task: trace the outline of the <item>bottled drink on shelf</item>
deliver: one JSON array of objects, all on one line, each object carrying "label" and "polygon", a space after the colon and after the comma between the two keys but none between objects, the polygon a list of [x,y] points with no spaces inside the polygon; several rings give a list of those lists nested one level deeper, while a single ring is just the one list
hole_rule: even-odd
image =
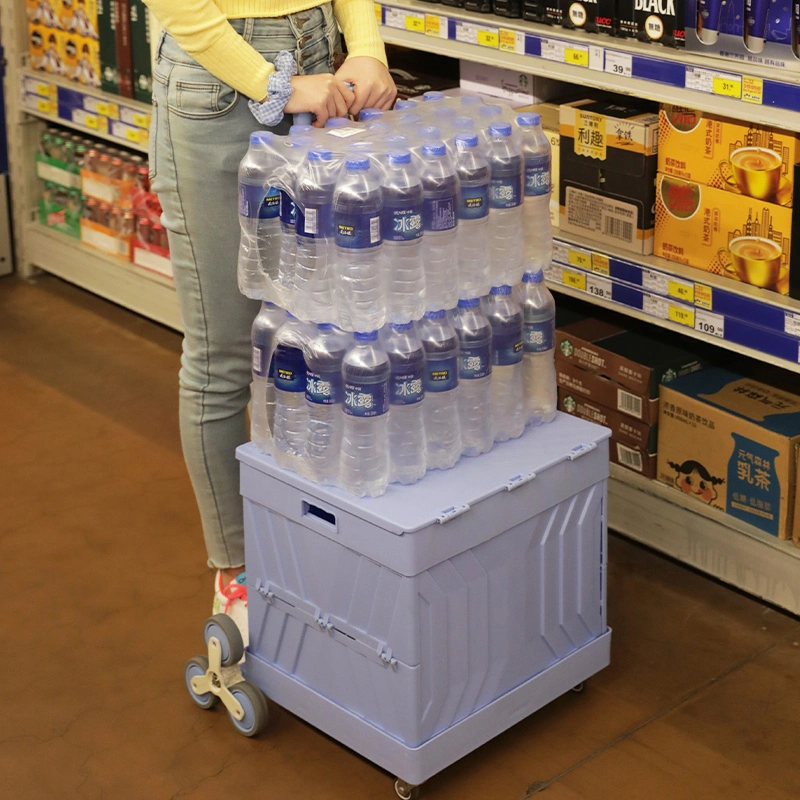
[{"label": "bottled drink on shelf", "polygon": [[272,449],[272,431],[274,423],[275,403],[274,371],[272,364],[276,335],[286,318],[285,312],[266,300],[253,323],[251,334],[252,348],[252,387],[251,410],[251,440],[261,451],[269,453]]},{"label": "bottled drink on shelf", "polygon": [[447,313],[444,309],[427,311],[418,325],[418,332],[425,354],[426,365],[423,387],[425,394],[423,413],[426,442],[426,460],[428,469],[448,469],[454,466],[461,454],[461,442],[457,400],[459,381],[459,343],[455,330],[447,317]]},{"label": "bottled drink on shelf", "polygon": [[339,481],[344,490],[358,497],[380,495],[385,491],[389,480],[389,456],[388,437],[390,365],[388,357],[378,339],[378,331],[354,333],[354,345],[345,356],[343,364],[344,400],[344,418]]},{"label": "bottled drink on shelf", "polygon": [[480,305],[480,298],[460,299],[457,308],[453,313],[453,324],[459,341],[460,349],[458,398],[458,411],[463,455],[476,456],[489,451],[494,443],[491,412],[491,391],[492,357],[491,349],[492,331],[490,324]]},{"label": "bottled drink on shelf", "polygon": [[492,287],[486,302],[486,314],[492,329],[491,417],[493,426],[493,437],[496,443],[519,437],[523,433],[525,425],[522,366],[523,354],[523,319],[521,307],[513,298],[510,285]]},{"label": "bottled drink on shelf", "polygon": [[518,289],[518,298],[523,312],[524,334],[524,354],[523,365],[526,423],[536,425],[554,420],[557,408],[557,388],[554,358],[555,338],[555,300],[545,284],[542,269],[527,270]]},{"label": "bottled drink on shelf", "polygon": [[536,113],[524,113],[517,116],[517,121],[521,137],[521,144],[524,163],[524,192],[523,215],[524,257],[527,269],[532,267],[547,268],[552,260],[552,233],[550,217],[551,171],[551,147],[547,137],[542,130],[540,116]]}]

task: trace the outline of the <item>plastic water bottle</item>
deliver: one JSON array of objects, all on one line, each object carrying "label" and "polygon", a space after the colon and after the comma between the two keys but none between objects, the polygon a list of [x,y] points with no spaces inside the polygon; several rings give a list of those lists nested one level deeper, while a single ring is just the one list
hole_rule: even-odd
[{"label": "plastic water bottle", "polygon": [[466,107],[471,110],[484,104],[483,98],[478,95],[462,95],[459,101],[461,105]]},{"label": "plastic water bottle", "polygon": [[487,156],[491,170],[489,230],[489,245],[491,261],[491,276],[493,285],[515,285],[520,281],[523,271],[522,209],[524,164],[518,144],[512,134],[510,123],[498,122],[489,125],[488,134]]},{"label": "plastic water bottle", "polygon": [[364,122],[368,122],[380,119],[383,115],[384,112],[378,108],[363,108],[359,115],[359,121]]},{"label": "plastic water bottle", "polygon": [[491,390],[492,356],[491,349],[492,329],[481,307],[479,298],[459,299],[458,308],[453,311],[453,324],[459,340],[460,350],[458,398],[458,408],[462,445],[462,455],[476,456],[489,451],[493,447],[494,440],[491,413]]},{"label": "plastic water bottle", "polygon": [[454,264],[457,244],[457,215],[459,188],[455,168],[447,153],[446,146],[441,142],[423,144],[421,151],[422,160],[423,212],[423,260],[426,284],[426,307],[432,310],[453,308],[456,304],[458,292],[458,274]]},{"label": "plastic water bottle", "polygon": [[549,266],[552,259],[552,232],[550,216],[551,176],[551,145],[541,126],[540,116],[536,113],[524,113],[517,116],[521,140],[521,144],[524,163],[524,193],[523,216],[524,252],[526,268],[533,266],[544,269]]},{"label": "plastic water bottle", "polygon": [[455,133],[471,133],[475,131],[476,127],[475,122],[471,117],[465,116],[456,116],[452,121],[452,127]]},{"label": "plastic water bottle", "polygon": [[383,342],[391,364],[389,429],[390,481],[404,484],[412,484],[421,478],[426,470],[426,450],[423,411],[425,401],[423,387],[425,368],[425,354],[412,322],[389,324],[382,332]]},{"label": "plastic water bottle", "polygon": [[279,261],[278,282],[283,289],[288,292],[294,288],[295,276],[296,242],[296,204],[289,194],[281,189],[280,196],[279,214],[281,233],[281,241]]},{"label": "plastic water bottle", "polygon": [[342,367],[344,386],[344,417],[339,482],[344,489],[357,497],[381,495],[386,489],[389,479],[389,456],[388,435],[390,366],[387,354],[378,340],[378,331],[354,333],[354,345],[346,355]]},{"label": "plastic water bottle", "polygon": [[265,301],[253,323],[251,334],[252,350],[251,440],[261,451],[268,453],[272,451],[272,430],[274,422],[275,404],[274,373],[272,362],[276,334],[286,319],[286,313],[271,302]]},{"label": "plastic water bottle", "polygon": [[390,321],[401,322],[420,318],[424,310],[425,300],[425,276],[422,258],[422,236],[423,191],[419,175],[411,159],[411,153],[407,150],[393,150],[386,154],[386,170],[383,182],[383,202],[381,214],[381,233],[383,240],[384,273],[388,276],[387,316]]},{"label": "plastic water bottle", "polygon": [[342,405],[344,396],[342,374],[342,365],[344,357],[351,344],[352,337],[329,323],[318,324],[309,340],[306,351],[306,383],[305,396],[308,418],[308,433],[305,452],[311,477],[319,483],[333,485],[337,483],[343,425]]},{"label": "plastic water bottle", "polygon": [[478,110],[479,117],[483,125],[488,125],[494,122],[502,122],[503,110],[501,106],[493,104],[487,104],[481,106]]},{"label": "plastic water bottle", "polygon": [[267,131],[258,131],[251,134],[249,148],[239,167],[239,216],[241,232],[238,266],[238,280],[240,291],[248,297],[271,300],[275,299],[268,279],[273,282],[278,276],[280,231],[279,210],[280,197],[278,189],[267,185],[267,178],[274,163],[274,157],[269,149],[275,135]]},{"label": "plastic water bottle", "polygon": [[458,244],[459,297],[479,297],[485,295],[490,287],[490,267],[488,243],[490,170],[486,159],[479,148],[478,136],[473,133],[457,134],[454,141],[456,148],[456,165],[460,188],[458,211],[459,222],[457,239]]},{"label": "plastic water bottle", "polygon": [[445,310],[427,311],[418,325],[418,333],[425,352],[426,366],[423,387],[425,394],[423,413],[426,442],[426,460],[428,469],[448,469],[454,466],[461,454],[461,442],[458,409],[459,341]]},{"label": "plastic water bottle", "polygon": [[305,400],[306,378],[306,368],[304,352],[307,342],[307,326],[287,312],[286,320],[277,333],[275,341],[274,363],[275,410],[273,430],[273,455],[278,465],[302,473],[308,429],[308,413]]},{"label": "plastic water bottle", "polygon": [[333,222],[333,197],[338,172],[332,164],[332,154],[330,150],[318,146],[310,149],[300,166],[296,180],[295,198],[296,204],[296,227],[295,312],[299,318],[319,322],[335,322],[335,311],[333,304],[333,260],[331,251],[334,231]]},{"label": "plastic water bottle", "polygon": [[324,127],[327,129],[332,129],[346,127],[352,124],[350,119],[347,117],[330,117],[326,122]]},{"label": "plastic water bottle", "polygon": [[513,298],[510,285],[492,287],[486,302],[486,314],[492,330],[491,416],[493,427],[494,440],[500,442],[519,437],[525,429],[523,373],[523,318],[520,306]]},{"label": "plastic water bottle", "polygon": [[524,341],[523,377],[525,400],[526,423],[536,425],[554,420],[557,408],[557,389],[554,359],[555,335],[555,300],[545,284],[542,269],[525,271],[522,282],[518,289],[518,298],[522,307],[524,326]]},{"label": "plastic water bottle", "polygon": [[442,101],[447,97],[443,92],[434,90],[430,90],[423,94],[423,100],[425,103]]},{"label": "plastic water bottle", "polygon": [[350,329],[361,331],[378,330],[386,320],[386,283],[381,268],[381,210],[382,204],[381,177],[366,155],[348,157],[345,161],[345,170],[334,192],[334,224],[337,260],[336,300],[341,323]]},{"label": "plastic water bottle", "polygon": [[423,141],[438,142],[442,140],[441,129],[435,125],[425,125],[419,129],[418,134],[419,138]]},{"label": "plastic water bottle", "polygon": [[411,100],[398,100],[395,102],[394,109],[395,111],[408,110],[416,108],[419,104],[415,101]]}]

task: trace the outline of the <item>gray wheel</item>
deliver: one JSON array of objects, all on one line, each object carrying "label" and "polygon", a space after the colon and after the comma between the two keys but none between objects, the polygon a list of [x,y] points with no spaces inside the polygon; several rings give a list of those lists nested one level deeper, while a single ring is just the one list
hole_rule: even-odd
[{"label": "gray wheel", "polygon": [[419,786],[411,785],[400,779],[396,779],[394,786],[395,792],[400,800],[416,800],[419,796]]},{"label": "gray wheel", "polygon": [[585,682],[582,682],[571,688],[571,692],[579,693],[583,692],[585,687]]},{"label": "gray wheel", "polygon": [[210,692],[200,694],[196,693],[192,687],[191,682],[192,678],[205,675],[209,664],[207,656],[195,656],[188,660],[185,669],[185,682],[190,695],[196,704],[203,709],[209,709],[219,702],[219,697]]},{"label": "gray wheel", "polygon": [[213,636],[219,640],[221,648],[221,665],[226,667],[237,664],[241,659],[244,653],[244,647],[241,634],[235,622],[228,616],[224,614],[216,614],[205,621],[203,632],[206,645]]},{"label": "gray wheel", "polygon": [[240,721],[229,715],[232,722],[238,731],[243,735],[249,737],[255,736],[265,728],[268,721],[268,709],[265,696],[256,686],[244,680],[230,688],[230,692],[240,703],[244,711],[244,716]]}]

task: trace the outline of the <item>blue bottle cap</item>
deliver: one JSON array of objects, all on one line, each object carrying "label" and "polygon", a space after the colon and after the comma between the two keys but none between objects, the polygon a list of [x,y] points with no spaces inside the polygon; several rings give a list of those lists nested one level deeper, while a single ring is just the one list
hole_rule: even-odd
[{"label": "blue bottle cap", "polygon": [[370,163],[367,157],[360,156],[358,157],[348,157],[345,161],[345,168],[348,170],[361,171],[369,169]]},{"label": "blue bottle cap", "polygon": [[360,121],[364,122],[381,117],[383,114],[383,110],[376,108],[366,108],[361,110],[359,117]]},{"label": "blue bottle cap", "polygon": [[367,332],[355,332],[354,335],[355,340],[359,342],[366,342],[373,341],[377,340],[378,336],[378,331],[371,331]]},{"label": "blue bottle cap", "polygon": [[313,126],[305,124],[297,124],[291,126],[289,130],[289,135],[293,134],[304,133],[308,132],[313,131]]},{"label": "blue bottle cap", "polygon": [[414,101],[410,100],[397,100],[394,106],[394,110],[398,111],[400,110],[416,108],[418,104]]},{"label": "blue bottle cap", "polygon": [[540,115],[535,112],[528,112],[517,115],[517,123],[523,127],[533,127],[539,125],[541,121]]},{"label": "blue bottle cap", "polygon": [[271,309],[273,308],[277,308],[277,307],[273,302],[264,300],[263,302],[262,300],[262,307]]},{"label": "blue bottle cap", "polygon": [[436,101],[445,99],[445,93],[438,91],[428,91],[423,94],[423,101],[427,102],[432,101]]},{"label": "blue bottle cap", "polygon": [[308,159],[311,161],[330,161],[332,157],[331,151],[323,147],[313,147],[308,152]]},{"label": "blue bottle cap", "polygon": [[422,156],[444,156],[446,153],[446,145],[442,142],[425,143],[422,148]]},{"label": "blue bottle cap", "polygon": [[428,126],[424,126],[420,131],[420,136],[424,139],[441,140],[441,133],[439,128],[435,126],[430,125]]},{"label": "blue bottle cap", "polygon": [[331,323],[318,323],[317,326],[318,330],[325,331],[329,331],[334,330],[335,326]]},{"label": "blue bottle cap", "polygon": [[409,151],[405,150],[400,150],[396,151],[391,151],[386,154],[388,163],[394,165],[407,164],[411,163],[411,155]]},{"label": "blue bottle cap", "polygon": [[480,306],[480,298],[463,298],[458,300],[458,308],[474,308]]},{"label": "blue bottle cap", "polygon": [[343,117],[332,117],[327,120],[325,124],[325,128],[335,128],[344,127],[350,124],[351,121],[347,118]]},{"label": "blue bottle cap", "polygon": [[511,286],[507,285],[503,285],[499,286],[495,286],[490,289],[490,295],[498,295],[502,296],[511,294],[512,290]]},{"label": "blue bottle cap", "polygon": [[392,330],[400,332],[410,330],[413,326],[413,322],[409,321],[404,323],[389,323]]},{"label": "blue bottle cap", "polygon": [[465,148],[472,148],[478,146],[478,136],[475,134],[459,134],[455,136],[454,141],[458,149]]},{"label": "blue bottle cap", "polygon": [[480,108],[480,114],[485,117],[494,116],[502,116],[502,110],[501,106],[497,105],[485,105]]},{"label": "blue bottle cap", "polygon": [[424,313],[424,319],[440,319],[444,318],[447,312],[444,308],[439,310],[429,310]]},{"label": "blue bottle cap", "polygon": [[501,136],[506,137],[511,136],[512,129],[510,123],[500,122],[490,124],[488,128],[489,135],[494,136]]},{"label": "blue bottle cap", "polygon": [[256,131],[250,134],[250,145],[267,145],[271,144],[274,137],[274,134],[270,131]]},{"label": "blue bottle cap", "polygon": [[526,271],[523,276],[522,281],[525,283],[542,283],[544,279],[543,269],[539,269],[535,271]]}]

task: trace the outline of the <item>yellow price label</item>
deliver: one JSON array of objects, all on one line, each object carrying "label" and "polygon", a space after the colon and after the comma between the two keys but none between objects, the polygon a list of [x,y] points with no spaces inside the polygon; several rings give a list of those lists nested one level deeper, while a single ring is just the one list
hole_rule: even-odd
[{"label": "yellow price label", "polygon": [[598,253],[591,253],[591,270],[596,273],[608,276],[610,273],[610,266],[609,259],[606,255]]},{"label": "yellow price label", "polygon": [[383,19],[382,16],[382,6],[379,4],[374,4],[374,11],[376,19],[378,24],[382,24]]},{"label": "yellow price label", "polygon": [[668,312],[668,319],[673,322],[693,328],[695,324],[695,313],[693,309],[689,309],[673,305],[670,305]]},{"label": "yellow price label", "polygon": [[478,30],[477,39],[478,45],[497,49],[499,46],[499,36],[498,31],[482,30]]},{"label": "yellow price label", "polygon": [[140,131],[136,129],[132,128],[126,128],[125,137],[127,140],[138,144],[140,140]]},{"label": "yellow price label", "polygon": [[742,82],[740,78],[736,77],[725,77],[713,76],[712,93],[718,95],[739,99],[741,98],[742,88]]},{"label": "yellow price label", "polygon": [[668,283],[668,295],[677,299],[690,303],[694,303],[694,297],[695,293],[694,289],[694,285],[677,281],[671,280]]},{"label": "yellow price label", "polygon": [[49,84],[41,82],[37,82],[36,85],[36,93],[44,97],[51,97],[53,93],[52,92],[53,86]]},{"label": "yellow price label", "polygon": [[145,114],[137,113],[133,115],[133,124],[138,127],[143,128],[149,128],[150,122],[150,114]]},{"label": "yellow price label", "polygon": [[512,52],[516,52],[516,32],[511,30],[503,29],[499,29],[499,48],[501,51]]},{"label": "yellow price label", "polygon": [[98,118],[93,115],[87,114],[84,119],[84,125],[88,128],[94,130],[98,130]]},{"label": "yellow price label", "polygon": [[109,104],[105,102],[97,101],[95,109],[98,114],[109,116]]},{"label": "yellow price label", "polygon": [[441,33],[441,18],[437,15],[425,15],[425,34],[431,36],[440,37]]},{"label": "yellow price label", "polygon": [[568,263],[573,266],[582,269],[591,270],[592,264],[592,257],[590,253],[583,251],[572,249],[568,250]]},{"label": "yellow price label", "polygon": [[742,101],[755,104],[763,104],[763,79],[747,76],[743,76],[742,81],[742,90],[741,97]]},{"label": "yellow price label", "polygon": [[589,51],[577,48],[568,48],[570,47],[564,49],[564,63],[585,67],[589,67]]},{"label": "yellow price label", "polygon": [[425,33],[425,16],[409,15],[407,14],[405,18],[405,26],[407,30],[420,33]]},{"label": "yellow price label", "polygon": [[562,284],[582,291],[586,291],[586,275],[581,273],[574,272],[567,269],[562,269]]},{"label": "yellow price label", "polygon": [[37,99],[36,103],[36,107],[39,112],[43,114],[52,115],[53,113],[53,108],[52,104],[49,100],[41,99]]},{"label": "yellow price label", "polygon": [[697,306],[704,309],[711,310],[713,309],[713,296],[712,287],[700,284],[695,284],[695,297],[694,301]]}]

